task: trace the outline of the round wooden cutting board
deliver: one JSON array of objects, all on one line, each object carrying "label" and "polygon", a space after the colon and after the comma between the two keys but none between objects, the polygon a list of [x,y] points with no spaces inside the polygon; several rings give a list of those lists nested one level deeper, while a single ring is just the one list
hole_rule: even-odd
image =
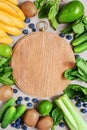
[{"label": "round wooden cutting board", "polygon": [[13,69],[13,74],[16,81],[16,85],[25,93],[33,96],[40,97],[49,97],[57,95],[55,94],[60,94],[67,86],[70,82],[63,77],[63,72],[69,68],[70,68],[74,67],[75,63],[75,59],[74,54],[69,44],[63,39],[56,34],[49,32],[36,32],[38,33],[33,33],[26,36],[19,41],[14,48],[11,65]]}]

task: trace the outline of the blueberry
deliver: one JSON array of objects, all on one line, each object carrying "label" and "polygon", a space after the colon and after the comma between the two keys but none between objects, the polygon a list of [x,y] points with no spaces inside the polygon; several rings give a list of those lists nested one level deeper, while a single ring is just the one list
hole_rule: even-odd
[{"label": "blueberry", "polygon": [[21,118],[18,119],[14,122],[19,122],[20,123],[21,122]]},{"label": "blueberry", "polygon": [[75,54],[75,58],[79,58],[81,56],[77,54],[76,56]]},{"label": "blueberry", "polygon": [[38,103],[38,99],[37,98],[33,98],[32,100],[34,103]]},{"label": "blueberry", "polygon": [[27,105],[28,107],[32,107],[32,103],[28,103]]},{"label": "blueberry", "polygon": [[64,122],[60,122],[59,126],[64,127],[65,127],[65,123]]},{"label": "blueberry", "polygon": [[81,99],[79,97],[75,97],[75,101],[79,102],[78,101]]},{"label": "blueberry", "polygon": [[25,100],[28,101],[31,99],[29,97],[25,97]]},{"label": "blueberry", "polygon": [[86,109],[87,107],[87,103],[84,103],[83,105]]},{"label": "blueberry", "polygon": [[65,34],[63,33],[58,34],[60,35],[60,37],[64,38],[65,36]]},{"label": "blueberry", "polygon": [[23,29],[23,34],[28,34],[28,30],[26,28],[24,31]]},{"label": "blueberry", "polygon": [[21,101],[17,100],[16,103],[18,105],[22,104],[21,103]]},{"label": "blueberry", "polygon": [[24,125],[24,122],[22,121],[21,120],[20,125]]},{"label": "blueberry", "polygon": [[27,130],[27,126],[23,125],[22,128],[23,130]]},{"label": "blueberry", "polygon": [[29,27],[32,29],[36,28],[35,27],[35,24],[31,23],[30,25],[29,23]]},{"label": "blueberry", "polygon": [[17,100],[22,101],[23,99],[23,97],[21,96],[17,98],[19,99]]},{"label": "blueberry", "polygon": [[13,92],[16,93],[19,91],[17,89],[13,89]]},{"label": "blueberry", "polygon": [[67,35],[66,37],[69,41],[70,39],[71,41],[72,37],[71,35]]},{"label": "blueberry", "polygon": [[16,123],[12,123],[11,125],[12,127],[16,127]]},{"label": "blueberry", "polygon": [[36,28],[33,28],[32,31],[35,32],[36,32]]},{"label": "blueberry", "polygon": [[25,23],[30,23],[31,19],[30,18],[26,18],[25,21]]},{"label": "blueberry", "polygon": [[20,125],[16,125],[16,128],[19,129],[20,129]]},{"label": "blueberry", "polygon": [[78,107],[81,107],[81,103],[76,103],[77,108]]},{"label": "blueberry", "polygon": [[86,109],[81,109],[82,114],[83,113],[86,113],[87,111]]}]

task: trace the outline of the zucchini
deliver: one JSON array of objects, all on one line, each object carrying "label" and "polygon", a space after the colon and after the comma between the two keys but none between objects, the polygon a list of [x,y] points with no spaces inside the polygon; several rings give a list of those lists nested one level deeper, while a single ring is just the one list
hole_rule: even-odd
[{"label": "zucchini", "polygon": [[5,129],[10,123],[13,119],[16,113],[16,108],[12,106],[13,107],[8,108],[8,109],[5,114],[2,121],[1,128]]},{"label": "zucchini", "polygon": [[15,104],[16,99],[14,98],[12,98],[6,102],[0,111],[0,122],[2,122],[2,120],[3,116],[7,109]]}]

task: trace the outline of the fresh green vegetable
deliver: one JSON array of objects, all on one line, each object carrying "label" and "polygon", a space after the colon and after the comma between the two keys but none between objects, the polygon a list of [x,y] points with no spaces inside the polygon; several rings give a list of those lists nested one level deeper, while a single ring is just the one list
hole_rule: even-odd
[{"label": "fresh green vegetable", "polygon": [[85,51],[86,49],[87,51],[87,41],[86,41],[82,43],[81,44],[74,47],[74,52],[77,53],[81,53]]},{"label": "fresh green vegetable", "polygon": [[50,101],[46,100],[42,100],[44,101],[41,101],[38,107],[40,114],[45,115],[43,116],[49,115],[50,111],[51,112],[53,105]]},{"label": "fresh green vegetable", "polygon": [[35,4],[38,10],[39,9],[44,5],[44,3],[48,0],[36,0],[35,3]]},{"label": "fresh green vegetable", "polygon": [[76,96],[81,97],[79,98],[85,101],[87,101],[87,88],[84,87],[76,84],[71,84],[69,85],[68,86],[64,91],[65,94],[67,94],[69,98],[75,98]]},{"label": "fresh green vegetable", "polygon": [[78,20],[84,13],[84,7],[82,3],[79,1],[76,0],[72,1],[67,4],[61,9],[59,14],[58,17],[58,21],[62,23],[68,23]]},{"label": "fresh green vegetable", "polygon": [[72,45],[75,46],[76,46],[86,41],[87,39],[87,33],[84,33],[79,36],[74,40],[73,39]]},{"label": "fresh green vegetable", "polygon": [[59,9],[59,1],[61,0],[49,0],[51,1],[47,1],[41,8],[38,15],[40,19],[41,18],[48,18],[50,20],[52,27],[56,30],[58,26],[57,16]]},{"label": "fresh green vegetable", "polygon": [[1,127],[4,129],[8,126],[14,117],[16,113],[16,108],[12,106],[13,107],[8,108],[8,109],[5,114],[2,121]]},{"label": "fresh green vegetable", "polygon": [[72,32],[72,25],[73,24],[69,25],[62,30],[61,31],[62,33],[67,34]]},{"label": "fresh green vegetable", "polygon": [[17,120],[17,119],[23,115],[27,108],[25,105],[21,105],[17,107],[15,117],[14,115],[13,121]]},{"label": "fresh green vegetable", "polygon": [[79,33],[77,34],[82,34],[85,30],[84,24],[81,22],[78,23],[73,25],[72,28],[75,34],[76,32],[76,34]]},{"label": "fresh green vegetable", "polygon": [[50,19],[52,27],[56,30],[58,26],[58,22],[56,18],[52,18],[51,21]]},{"label": "fresh green vegetable", "polygon": [[62,110],[59,108],[54,108],[51,113],[52,119],[53,117],[54,125],[54,126],[59,125],[60,121],[62,120],[64,115],[63,114]]},{"label": "fresh green vegetable", "polygon": [[0,122],[1,122],[4,115],[4,114],[8,108],[14,105],[16,100],[15,98],[12,98],[5,103],[0,111]]},{"label": "fresh green vegetable", "polygon": [[13,73],[13,69],[10,67],[8,66],[10,66],[11,58],[0,58],[0,83],[7,85],[13,85],[15,81],[12,74]]},{"label": "fresh green vegetable", "polygon": [[[38,17],[41,18],[47,18],[48,16],[48,14],[52,5],[53,5],[53,1],[48,1],[50,2],[45,3],[40,10],[38,14]],[[45,12],[45,13],[44,14],[44,12]]]},{"label": "fresh green vegetable", "polygon": [[72,69],[71,68],[65,71],[64,76],[66,78],[70,80],[78,79],[81,80],[85,82],[87,82],[87,62],[82,58],[80,57],[76,59],[76,68]]},{"label": "fresh green vegetable", "polygon": [[79,112],[76,108],[72,102],[65,93],[64,95],[60,97],[60,98],[55,100],[56,106],[57,104],[58,108],[59,106],[62,111],[64,115],[64,118],[70,130],[83,130],[81,129],[87,130],[87,125],[83,119]]},{"label": "fresh green vegetable", "polygon": [[12,53],[12,48],[8,45],[0,44],[0,55],[4,57],[11,57]]}]

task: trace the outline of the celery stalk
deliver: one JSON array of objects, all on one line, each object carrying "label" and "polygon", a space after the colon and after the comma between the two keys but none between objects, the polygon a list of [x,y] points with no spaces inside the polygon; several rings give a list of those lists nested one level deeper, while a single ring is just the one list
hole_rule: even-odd
[{"label": "celery stalk", "polygon": [[[69,112],[67,108],[61,99],[60,97],[58,100],[55,100],[57,106],[61,108],[64,114],[64,118],[68,120],[66,121],[69,122],[70,125],[71,123],[70,127],[71,125],[70,130],[77,130],[77,128],[78,128],[76,123],[73,117],[70,112]],[[67,122],[67,124],[68,124],[68,123]]]},{"label": "celery stalk", "polygon": [[83,119],[79,112],[76,108],[72,102],[68,97],[66,94],[60,97],[60,98],[55,100],[57,106],[61,108],[64,114],[64,118],[66,122],[70,129],[71,130],[87,130],[87,125]]}]

